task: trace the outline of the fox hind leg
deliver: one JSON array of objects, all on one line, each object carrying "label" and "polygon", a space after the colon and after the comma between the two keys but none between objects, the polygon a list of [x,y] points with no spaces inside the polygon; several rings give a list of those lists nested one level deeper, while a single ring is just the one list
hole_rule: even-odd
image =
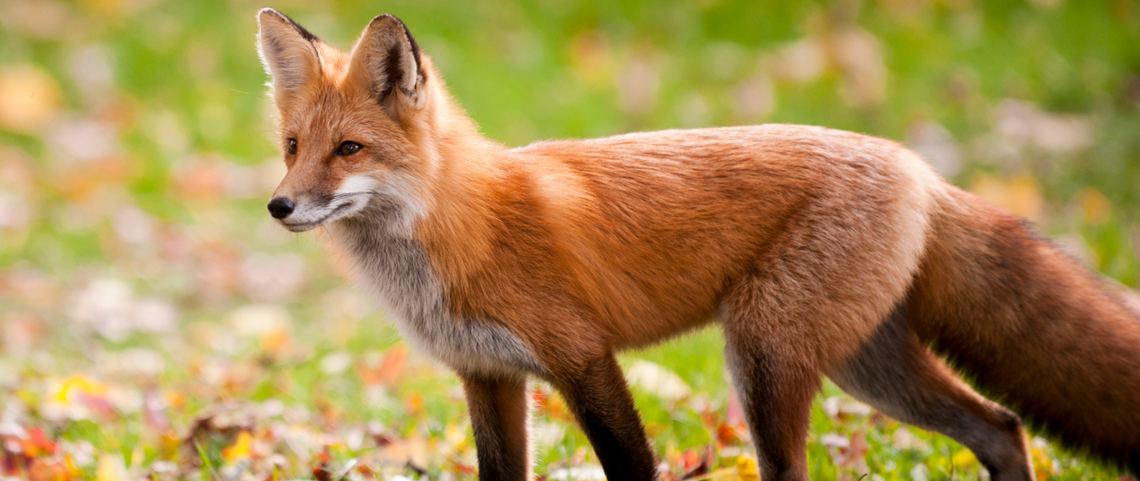
[{"label": "fox hind leg", "polygon": [[741,404],[757,452],[761,480],[804,481],[809,480],[806,452],[806,442],[810,419],[810,409],[820,382],[819,370],[810,357],[802,354],[803,347],[798,339],[782,339],[767,332],[759,332],[755,326],[767,324],[767,310],[753,308],[746,286],[727,299],[721,313],[725,336],[725,353],[728,370],[739,393]]},{"label": "fox hind leg", "polygon": [[773,479],[785,481],[808,481],[806,440],[810,419],[810,408],[819,384],[818,371],[813,367],[793,362],[771,346],[759,347],[729,333],[726,328],[726,356],[734,382],[740,394],[740,400],[758,456],[761,479]]},{"label": "fox hind leg", "polygon": [[979,395],[952,373],[950,369],[927,349],[907,327],[905,306],[900,306],[852,358],[845,363],[828,370],[827,375],[843,390],[895,419],[949,436],[969,448],[986,468],[994,481],[1033,480],[1034,476],[1029,459],[1026,436],[1019,419],[1014,413]]}]

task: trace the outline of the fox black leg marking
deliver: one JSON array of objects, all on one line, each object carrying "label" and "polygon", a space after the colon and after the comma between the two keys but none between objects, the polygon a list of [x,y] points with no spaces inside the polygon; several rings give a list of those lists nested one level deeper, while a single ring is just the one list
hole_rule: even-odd
[{"label": "fox black leg marking", "polygon": [[564,373],[552,381],[562,394],[593,447],[609,480],[657,480],[655,458],[652,452],[638,413],[620,368],[612,353],[607,352],[587,361],[577,373]]}]

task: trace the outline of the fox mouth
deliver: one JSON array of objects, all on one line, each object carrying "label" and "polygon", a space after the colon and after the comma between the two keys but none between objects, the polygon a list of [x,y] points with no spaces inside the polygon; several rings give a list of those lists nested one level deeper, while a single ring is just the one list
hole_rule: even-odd
[{"label": "fox mouth", "polygon": [[[286,230],[298,233],[307,231],[336,220],[357,214],[373,203],[373,199],[382,193],[382,186],[373,178],[366,175],[357,175],[344,180],[340,189],[330,194],[308,192],[302,193],[296,201],[289,202],[284,206],[274,206],[275,200],[270,203],[270,212]],[[287,202],[289,197],[283,197]],[[282,207],[289,210],[284,212]],[[284,213],[281,217],[277,216]]]},{"label": "fox mouth", "polygon": [[278,220],[287,230],[293,232],[304,232],[315,228],[329,221],[340,217],[357,203],[350,201],[341,204],[333,208],[326,214],[320,218],[312,221],[296,222],[290,222],[289,218]]}]

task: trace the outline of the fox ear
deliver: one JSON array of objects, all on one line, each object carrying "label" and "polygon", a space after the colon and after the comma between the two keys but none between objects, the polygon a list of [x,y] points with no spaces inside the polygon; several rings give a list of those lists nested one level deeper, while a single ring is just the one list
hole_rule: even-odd
[{"label": "fox ear", "polygon": [[350,71],[370,87],[377,100],[394,114],[398,113],[401,107],[422,108],[425,98],[423,88],[426,78],[422,68],[420,48],[402,21],[388,13],[374,18],[365,30],[353,49]]},{"label": "fox ear", "polygon": [[288,94],[293,93],[317,77],[320,72],[320,62],[318,50],[315,43],[321,41],[284,14],[270,8],[264,8],[259,13],[258,52],[267,72],[272,78],[273,95],[279,106]]}]

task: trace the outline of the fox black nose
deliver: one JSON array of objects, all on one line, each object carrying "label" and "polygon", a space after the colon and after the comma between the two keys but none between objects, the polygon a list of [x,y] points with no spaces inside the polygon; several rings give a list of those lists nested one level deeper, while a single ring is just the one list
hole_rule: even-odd
[{"label": "fox black nose", "polygon": [[268,205],[268,209],[273,217],[277,219],[283,219],[289,216],[294,210],[295,204],[287,198],[281,197],[276,197],[271,200]]}]

